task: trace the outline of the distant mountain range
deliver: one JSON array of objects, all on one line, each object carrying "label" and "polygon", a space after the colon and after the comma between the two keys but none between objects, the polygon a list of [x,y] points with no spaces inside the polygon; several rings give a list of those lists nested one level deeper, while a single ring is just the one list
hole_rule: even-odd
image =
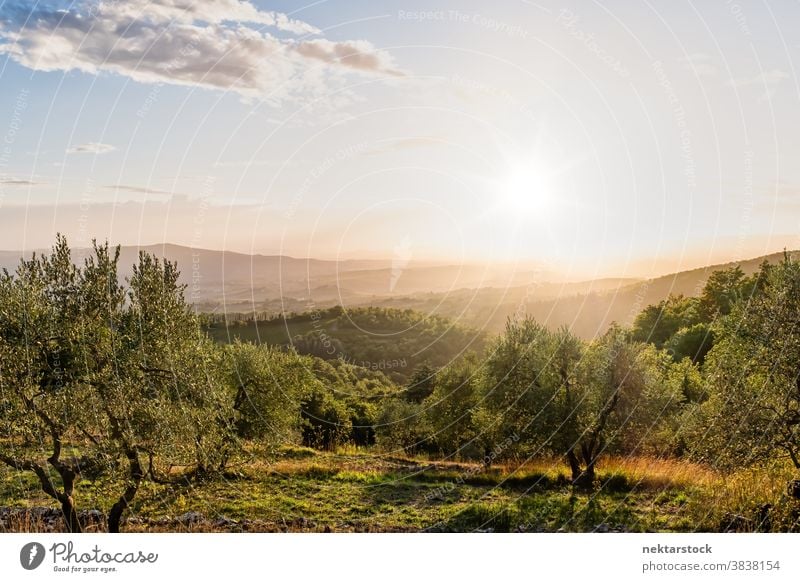
[{"label": "distant mountain range", "polygon": [[[120,273],[123,278],[129,275],[140,250],[148,252],[177,263],[181,271],[181,282],[188,286],[187,294],[193,302],[212,308],[225,306],[228,310],[235,309],[252,310],[263,302],[283,298],[287,301],[330,304],[431,292],[445,292],[456,289],[524,285],[540,281],[547,277],[555,278],[555,274],[521,269],[506,265],[455,265],[399,260],[333,260],[301,259],[279,255],[251,255],[228,251],[197,249],[172,244],[140,246],[125,246],[121,248]],[[14,270],[22,254],[17,251],[0,251],[0,268]],[[81,262],[88,251],[84,248],[72,251],[76,262]]]},{"label": "distant mountain range", "polygon": [[[457,265],[410,262],[399,260],[331,260],[301,259],[277,255],[251,255],[227,251],[216,251],[167,244],[136,247],[122,246],[120,263],[121,277],[129,276],[140,249],[178,263],[188,298],[202,310],[217,312],[299,312],[336,305],[407,308],[447,316],[467,325],[498,332],[510,316],[528,314],[551,327],[568,326],[581,337],[590,338],[604,331],[614,321],[628,325],[644,306],[658,302],[671,294],[698,295],[711,272],[738,264],[747,273],[755,272],[763,261],[776,262],[782,258],[782,252],[733,263],[720,264],[676,273],[652,279],[609,278],[577,282],[560,282],[556,273],[519,268],[512,265]],[[13,271],[22,256],[19,251],[0,251],[0,267]],[[75,250],[75,261],[81,261],[87,250]]]}]

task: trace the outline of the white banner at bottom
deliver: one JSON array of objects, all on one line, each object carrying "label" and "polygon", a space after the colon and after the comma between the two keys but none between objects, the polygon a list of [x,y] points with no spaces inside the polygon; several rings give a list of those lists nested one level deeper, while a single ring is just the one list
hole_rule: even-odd
[{"label": "white banner at bottom", "polygon": [[423,581],[435,579],[464,581],[557,579],[672,580],[723,579],[762,580],[800,580],[799,536],[791,534],[114,534],[0,534],[0,580],[69,580],[128,581],[180,579],[191,575],[203,580],[234,579],[243,576],[258,576],[258,580],[323,580],[327,582],[362,580]]}]

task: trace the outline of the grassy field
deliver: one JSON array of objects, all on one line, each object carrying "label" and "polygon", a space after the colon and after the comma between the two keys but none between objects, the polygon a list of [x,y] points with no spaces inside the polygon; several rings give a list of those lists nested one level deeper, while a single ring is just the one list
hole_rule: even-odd
[{"label": "grassy field", "polygon": [[[256,323],[250,322],[227,326],[220,324],[209,327],[208,332],[213,339],[221,343],[227,343],[236,339],[257,343],[280,345],[290,344],[290,338],[315,330],[314,322],[306,319],[284,319],[280,318]],[[331,322],[325,320],[323,324],[327,329]]]},{"label": "grassy field", "polygon": [[[609,459],[601,468],[598,486],[592,491],[575,491],[568,483],[565,468],[558,462],[539,461],[514,467],[499,466],[488,469],[476,464],[440,462],[348,450],[335,453],[324,453],[302,448],[286,448],[268,460],[253,459],[222,476],[176,488],[149,484],[140,491],[124,529],[128,531],[204,531],[437,532],[539,532],[756,531],[770,528],[792,529],[786,520],[797,522],[796,506],[783,495],[787,476],[776,472],[743,474],[727,479],[702,467],[686,463],[648,459]],[[25,509],[52,505],[30,475],[2,469],[0,473],[0,496],[7,511],[16,508],[2,526],[6,531],[61,529],[59,520],[49,523]],[[109,486],[101,481],[81,483],[77,500],[80,508],[108,510]],[[762,523],[757,509],[764,503],[773,504],[772,523]]]}]

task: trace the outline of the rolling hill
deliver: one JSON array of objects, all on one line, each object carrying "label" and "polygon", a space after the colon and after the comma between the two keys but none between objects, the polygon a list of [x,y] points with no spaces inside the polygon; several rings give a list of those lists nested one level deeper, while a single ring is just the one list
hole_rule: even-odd
[{"label": "rolling hill", "polygon": [[[558,273],[540,271],[532,266],[468,264],[458,265],[416,261],[382,260],[335,260],[304,259],[278,255],[253,255],[164,244],[139,247],[131,246],[121,247],[120,276],[128,276],[139,252],[143,250],[178,263],[188,299],[202,311],[227,314],[230,322],[253,314],[290,315],[342,305],[348,309],[371,306],[398,309],[412,309],[431,316],[444,316],[459,324],[492,333],[502,329],[509,316],[528,314],[551,327],[568,326],[579,336],[587,339],[605,331],[613,321],[628,325],[641,309],[672,294],[697,295],[711,272],[738,264],[747,273],[753,273],[763,261],[775,262],[782,258],[782,253],[679,272],[652,279],[609,278],[585,281],[561,281]],[[0,250],[0,268],[14,269],[21,256],[20,252]],[[78,249],[74,260],[80,261],[87,251]]]},{"label": "rolling hill", "polygon": [[[630,283],[612,281],[604,287],[600,282],[544,286],[545,292],[533,286],[502,289],[490,288],[460,291],[450,294],[440,294],[380,300],[373,304],[385,307],[408,308],[453,318],[460,323],[491,332],[501,331],[509,316],[528,314],[551,328],[567,326],[579,337],[590,339],[604,332],[614,322],[629,325],[641,310],[648,305],[657,303],[671,295],[698,296],[711,273],[738,265],[747,274],[755,273],[763,261],[774,263],[783,259],[783,253],[775,253],[743,261],[720,264],[671,274],[656,278]],[[789,253],[795,257],[800,256],[800,251]]]}]

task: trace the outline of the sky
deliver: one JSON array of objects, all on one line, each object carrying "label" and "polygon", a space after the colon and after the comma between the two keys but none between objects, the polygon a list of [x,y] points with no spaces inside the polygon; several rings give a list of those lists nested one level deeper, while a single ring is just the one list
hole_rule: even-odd
[{"label": "sky", "polygon": [[27,250],[50,246],[59,231],[75,246],[87,246],[93,238],[123,244],[174,243],[204,248],[332,259],[405,257],[414,260],[507,262],[556,270],[574,277],[645,276],[800,247],[800,92],[794,62],[800,54],[800,6],[797,2],[509,1],[325,1],[153,0],[41,2],[0,1],[0,249]]}]

